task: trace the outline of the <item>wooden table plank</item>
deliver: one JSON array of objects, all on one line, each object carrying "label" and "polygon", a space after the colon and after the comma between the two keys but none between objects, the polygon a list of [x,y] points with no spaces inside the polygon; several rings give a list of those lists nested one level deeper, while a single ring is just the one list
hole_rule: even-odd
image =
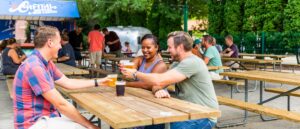
[{"label": "wooden table plank", "polygon": [[222,59],[221,57],[222,61],[237,61],[241,62],[254,63],[259,64],[270,63],[268,64],[272,63],[271,64],[277,63],[281,63],[283,61],[281,60],[269,60],[255,59],[251,59],[237,58],[226,58],[222,57]]},{"label": "wooden table plank", "polygon": [[126,93],[131,94],[135,96],[139,97],[152,102],[165,106],[179,111],[184,112],[189,114],[189,118],[192,119],[197,119],[213,117],[220,117],[221,115],[220,111],[218,110],[203,106],[189,102],[181,100],[175,98],[163,99],[155,98],[153,94],[149,91],[144,90],[142,89],[126,87]]},{"label": "wooden table plank", "polygon": [[230,67],[226,66],[206,66],[209,68],[207,69],[211,71],[212,70],[217,70],[221,69],[226,70],[230,69]]},{"label": "wooden table plank", "polygon": [[239,78],[251,80],[256,80],[269,82],[278,83],[287,84],[291,85],[300,86],[300,76],[299,74],[289,73],[276,72],[262,71],[245,71],[243,72],[228,72],[220,73],[220,75],[232,77],[237,78]]},{"label": "wooden table plank", "polygon": [[71,66],[61,63],[57,63],[55,64],[56,66],[60,71],[66,75],[78,75],[89,74],[89,71],[87,70],[81,69]]},{"label": "wooden table plank", "polygon": [[136,111],[123,105],[116,102],[112,101],[106,97],[102,96],[101,93],[72,93],[74,94],[70,94],[70,98],[72,99],[78,104],[82,107],[106,122],[111,126],[116,129],[122,128],[126,128],[139,126],[150,125],[152,124],[152,118],[142,113]]},{"label": "wooden table plank", "polygon": [[239,53],[239,56],[245,56],[260,57],[266,57],[275,58],[279,59],[289,57],[286,55],[281,55],[267,54],[257,54],[243,53]]},{"label": "wooden table plank", "polygon": [[105,97],[109,100],[109,99],[120,104],[121,104],[134,110],[142,113],[152,118],[153,120],[153,124],[158,124],[174,122],[180,121],[184,121],[189,120],[189,115],[185,113],[166,107],[152,102],[147,101],[138,97],[129,94],[125,94],[125,96],[120,97],[116,96],[116,93],[114,92],[102,92],[101,95]]}]

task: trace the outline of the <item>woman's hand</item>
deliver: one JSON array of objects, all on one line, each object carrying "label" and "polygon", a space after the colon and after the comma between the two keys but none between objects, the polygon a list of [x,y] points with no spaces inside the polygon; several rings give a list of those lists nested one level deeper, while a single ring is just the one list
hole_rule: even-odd
[{"label": "woman's hand", "polygon": [[132,75],[138,71],[135,69],[121,68],[121,70],[122,74],[126,77],[124,78],[135,79],[134,75]]}]

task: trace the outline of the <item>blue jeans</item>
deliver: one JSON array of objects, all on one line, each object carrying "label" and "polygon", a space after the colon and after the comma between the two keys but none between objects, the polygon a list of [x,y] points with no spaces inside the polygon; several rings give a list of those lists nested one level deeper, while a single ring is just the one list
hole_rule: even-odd
[{"label": "blue jeans", "polygon": [[[212,129],[215,125],[215,123],[206,118],[204,119],[192,120],[180,122],[175,122],[170,124],[171,127],[169,128],[174,129]],[[164,129],[164,124],[159,124],[161,125],[156,125],[146,126],[145,129]]]}]

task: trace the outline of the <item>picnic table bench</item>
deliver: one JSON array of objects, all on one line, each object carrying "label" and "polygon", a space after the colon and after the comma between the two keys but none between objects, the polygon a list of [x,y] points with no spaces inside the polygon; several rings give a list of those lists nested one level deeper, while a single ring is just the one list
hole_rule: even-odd
[{"label": "picnic table bench", "polygon": [[236,58],[230,58],[222,57],[222,59],[221,57],[222,61],[226,62],[227,61],[231,61],[235,62],[230,65],[231,66],[236,63],[240,65],[242,68],[247,70],[247,68],[242,64],[245,63],[251,63],[255,65],[255,69],[256,69],[256,65],[260,64],[265,66],[265,68],[267,64],[272,64],[273,66],[273,70],[275,70],[276,63],[277,65],[278,63],[281,71],[282,67],[282,60],[270,60],[256,59],[252,59]]}]

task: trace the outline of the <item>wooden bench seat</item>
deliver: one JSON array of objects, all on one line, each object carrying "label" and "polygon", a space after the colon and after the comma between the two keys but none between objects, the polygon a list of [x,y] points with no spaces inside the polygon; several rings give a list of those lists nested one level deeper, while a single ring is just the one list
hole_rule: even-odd
[{"label": "wooden bench seat", "polygon": [[300,113],[292,112],[285,110],[269,107],[261,105],[255,104],[256,103],[244,102],[245,101],[231,99],[226,97],[218,96],[217,98],[220,105],[225,105],[230,106],[232,107],[246,110],[260,114],[266,115],[283,119],[295,122],[300,122]]},{"label": "wooden bench seat", "polygon": [[[276,93],[280,94],[289,91],[287,89],[279,88],[266,88],[265,91],[267,92]],[[300,97],[300,92],[299,91],[295,91],[288,94],[290,96]]]},{"label": "wooden bench seat", "polygon": [[6,79],[6,82],[8,89],[9,94],[12,99],[14,97],[12,95],[14,94],[12,93],[13,91],[13,79]]}]

